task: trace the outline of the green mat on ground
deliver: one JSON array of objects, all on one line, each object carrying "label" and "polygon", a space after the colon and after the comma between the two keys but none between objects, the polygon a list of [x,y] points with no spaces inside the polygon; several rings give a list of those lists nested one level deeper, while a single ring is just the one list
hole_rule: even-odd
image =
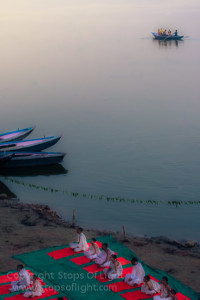
[{"label": "green mat on ground", "polygon": [[[106,282],[102,283],[94,277],[101,273],[97,273],[91,274],[84,269],[82,269],[95,263],[91,262],[81,265],[75,263],[70,259],[77,257],[83,256],[83,253],[74,254],[73,256],[64,257],[56,260],[47,253],[66,248],[67,244],[59,247],[54,247],[32,252],[14,256],[14,257],[22,262],[45,282],[59,292],[59,295],[66,296],[68,300],[98,300],[102,299],[107,300],[109,299],[114,300],[123,300],[121,294],[127,292],[125,291],[116,293],[109,289],[107,285],[111,282]],[[149,274],[159,280],[164,276],[168,276],[170,286],[179,292],[192,299],[193,300],[197,300],[199,295],[190,288],[186,286],[171,276],[162,271],[150,267],[143,262],[142,263],[146,274]],[[107,243],[112,250],[117,252],[118,257],[123,257],[130,261],[132,256],[136,256],[132,251],[122,244],[118,242],[110,236],[101,236],[96,239],[103,243]],[[126,268],[131,266],[131,264],[127,264],[122,267]],[[122,281],[122,279],[118,279],[112,282]],[[134,288],[128,291],[138,290]]]}]

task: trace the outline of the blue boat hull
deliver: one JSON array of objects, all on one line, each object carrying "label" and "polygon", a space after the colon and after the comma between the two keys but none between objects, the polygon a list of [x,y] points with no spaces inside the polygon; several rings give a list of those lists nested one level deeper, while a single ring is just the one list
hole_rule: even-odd
[{"label": "blue boat hull", "polygon": [[22,140],[28,136],[34,129],[36,127],[28,127],[30,128],[19,129],[15,131],[8,132],[6,133],[0,134],[0,143],[4,143],[14,141],[18,141]]},{"label": "blue boat hull", "polygon": [[[65,155],[65,153],[55,152],[32,152],[28,153],[19,152],[15,153],[10,153],[14,155],[9,159],[2,163],[3,167],[8,168],[24,167],[37,166],[52,165],[56,164],[61,163]],[[9,153],[5,154],[8,155],[8,154]]]},{"label": "blue boat hull", "polygon": [[10,158],[12,158],[14,154],[12,153],[5,153],[5,155],[2,151],[2,154],[0,151],[0,166],[6,162],[10,160],[12,159]]},{"label": "blue boat hull", "polygon": [[0,146],[0,151],[13,152],[36,152],[41,151],[52,146],[58,142],[61,137],[62,136],[52,136],[54,137],[49,137],[45,138],[28,140],[22,141],[11,142],[5,143],[1,143]]},{"label": "blue boat hull", "polygon": [[171,36],[165,35],[159,35],[158,33],[152,32],[152,36],[153,35],[155,39],[162,40],[166,40],[164,41],[171,40],[180,40],[185,36],[181,36],[169,35]]}]

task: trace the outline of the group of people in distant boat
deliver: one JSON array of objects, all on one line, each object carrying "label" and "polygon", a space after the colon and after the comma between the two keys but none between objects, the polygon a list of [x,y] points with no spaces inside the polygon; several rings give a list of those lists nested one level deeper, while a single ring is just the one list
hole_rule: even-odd
[{"label": "group of people in distant boat", "polygon": [[[122,277],[123,268],[121,264],[117,259],[117,256],[114,251],[110,249],[105,242],[102,246],[102,250],[101,252],[95,238],[92,237],[90,247],[88,246],[86,237],[84,233],[82,228],[78,228],[77,231],[78,238],[77,239],[77,243],[69,243],[70,246],[75,252],[80,251],[84,251],[84,255],[92,261],[93,261],[97,264],[98,268],[104,268],[103,272],[105,276],[108,280],[113,280]],[[133,268],[132,273],[125,276],[124,281],[129,285],[134,287],[142,284],[141,288],[141,292],[142,292],[153,297],[153,300],[178,300],[176,296],[176,291],[169,286],[167,277],[162,278],[161,284],[152,279],[149,275],[145,275],[145,272],[141,263],[134,257],[133,257],[131,261]],[[161,294],[157,296],[152,296],[155,294],[159,293]]]},{"label": "group of people in distant boat", "polygon": [[[103,272],[106,278],[110,281],[121,277],[123,272],[122,264],[118,261],[117,256],[115,252],[109,248],[107,243],[102,244],[102,250],[100,250],[99,246],[95,238],[92,237],[90,247],[88,245],[87,240],[82,228],[77,228],[77,242],[69,244],[72,249],[76,252],[83,251],[85,256],[96,263],[98,268],[103,268]],[[126,275],[124,280],[129,286],[135,287],[142,284],[140,291],[148,295],[152,295],[153,300],[179,300],[176,296],[176,291],[170,287],[167,277],[162,277],[161,285],[150,276],[145,274],[144,268],[137,258],[133,257],[131,260],[131,264],[133,265],[132,273]],[[18,280],[11,283],[12,287],[10,289],[11,292],[15,292],[20,290],[24,290],[24,297],[28,298],[32,298],[41,296],[43,292],[42,286],[36,275],[30,276],[29,272],[21,264],[17,266],[18,276]],[[158,293],[160,295],[153,295]]]},{"label": "group of people in distant boat", "polygon": [[[168,32],[166,29],[160,28],[162,29],[158,29],[158,33],[157,31],[158,35],[163,36],[171,36],[172,34],[171,30],[169,28]],[[178,36],[178,31],[176,30],[175,29],[174,36]]]}]

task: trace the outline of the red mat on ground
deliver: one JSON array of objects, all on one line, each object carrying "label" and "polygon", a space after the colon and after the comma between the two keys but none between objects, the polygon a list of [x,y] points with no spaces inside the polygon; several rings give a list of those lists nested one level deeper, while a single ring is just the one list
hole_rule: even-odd
[{"label": "red mat on ground", "polygon": [[97,272],[103,271],[105,267],[103,268],[98,268],[96,264],[95,264],[82,268],[92,274],[93,274]]},{"label": "red mat on ground", "polygon": [[191,298],[189,298],[186,296],[185,296],[179,292],[176,294],[176,296],[178,299],[179,300],[191,300]]},{"label": "red mat on ground", "polygon": [[96,279],[102,283],[108,282],[109,280],[107,277],[106,279],[104,274],[100,274],[94,277],[96,278]]},{"label": "red mat on ground", "polygon": [[117,260],[123,265],[124,265],[132,263],[128,260],[122,257],[118,257]]},{"label": "red mat on ground", "polygon": [[112,283],[106,286],[110,287],[108,288],[110,289],[114,292],[120,292],[124,290],[137,288],[142,286],[144,284],[142,284],[135,286],[131,286],[123,281],[120,282]]},{"label": "red mat on ground", "polygon": [[[67,248],[57,250],[47,253],[47,254],[55,259],[55,260],[70,256],[80,253],[83,253],[84,251],[77,252],[73,251],[70,247],[65,247]],[[102,243],[98,242],[99,245],[102,246]],[[89,242],[88,244],[89,248],[91,244]]]},{"label": "red mat on ground", "polygon": [[[47,298],[45,297],[53,296],[59,294],[57,291],[51,288],[44,288],[44,291],[42,295],[38,297],[36,297],[32,298],[36,300],[38,299]],[[22,295],[24,294],[19,294],[14,296],[3,298],[6,300],[23,300],[26,298]]]},{"label": "red mat on ground", "polygon": [[9,289],[11,288],[11,284],[7,284],[5,285],[1,285],[0,288],[0,295],[2,295],[10,293],[10,290]]},{"label": "red mat on ground", "polygon": [[[103,243],[102,243],[98,241],[96,241],[96,244],[100,247],[98,248],[102,248]],[[88,243],[88,245],[89,245],[89,244]]]},{"label": "red mat on ground", "polygon": [[124,267],[123,272],[121,277],[125,277],[127,274],[131,274],[133,269],[133,267],[127,267],[129,268],[125,268]]},{"label": "red mat on ground", "polygon": [[144,299],[153,298],[153,296],[158,295],[160,294],[148,295],[143,293],[139,290],[130,292],[128,292],[120,295],[127,300],[137,300]]},{"label": "red mat on ground", "polygon": [[19,280],[18,279],[18,272],[12,272],[14,273],[9,273],[5,275],[1,275],[0,278],[0,284],[10,282]]},{"label": "red mat on ground", "polygon": [[53,251],[48,253],[47,254],[55,259],[55,260],[70,256],[80,253],[82,252],[75,252],[70,248],[68,247],[63,249]]},{"label": "red mat on ground", "polygon": [[150,275],[148,276],[153,280],[157,282],[161,282],[159,280]]},{"label": "red mat on ground", "polygon": [[[48,253],[47,254],[55,259],[59,259],[65,257],[77,254],[77,253],[81,253],[84,251],[77,252],[73,251],[70,247],[66,247],[66,248],[58,250],[53,251]],[[103,244],[100,242],[98,241],[96,242],[101,249]],[[88,243],[88,247],[90,247],[90,245],[92,244]]]},{"label": "red mat on ground", "polygon": [[90,262],[90,259],[85,256],[80,256],[82,257],[76,257],[72,259],[70,259],[70,260],[78,265],[80,265],[85,264]]},{"label": "red mat on ground", "polygon": [[[56,260],[62,258],[74,255],[80,253],[84,252],[82,251],[78,252],[74,252],[70,247],[66,247],[66,248],[58,250],[53,251],[48,253],[47,254],[52,257]],[[101,249],[102,247],[102,243],[98,241],[96,242]],[[89,248],[91,244],[89,242],[88,244]]]}]

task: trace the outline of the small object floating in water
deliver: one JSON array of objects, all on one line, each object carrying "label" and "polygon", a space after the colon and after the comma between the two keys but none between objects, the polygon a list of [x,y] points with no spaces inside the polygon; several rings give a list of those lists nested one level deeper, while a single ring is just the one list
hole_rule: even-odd
[{"label": "small object floating in water", "polygon": [[5,133],[0,134],[0,143],[2,143],[9,142],[15,140],[13,141],[18,141],[22,140],[30,134],[35,128],[35,126],[31,127],[22,129],[20,129],[13,131]]},{"label": "small object floating in water", "polygon": [[[7,168],[22,167],[37,166],[52,165],[61,163],[63,159],[66,154],[65,153],[55,152],[8,152],[6,153],[0,153],[0,162],[3,167]],[[3,159],[5,155],[5,159],[3,161]]]},{"label": "small object floating in water", "polygon": [[60,136],[54,136],[42,138],[28,140],[20,141],[14,141],[0,144],[0,151],[13,152],[19,152],[17,151],[24,152],[34,152],[41,151],[52,146],[58,142],[62,135],[58,135]]},{"label": "small object floating in water", "polygon": [[164,41],[171,40],[180,40],[185,36],[181,36],[173,34],[174,35],[161,34],[154,32],[152,32],[152,36],[153,35],[155,39],[160,40],[166,40]]}]

